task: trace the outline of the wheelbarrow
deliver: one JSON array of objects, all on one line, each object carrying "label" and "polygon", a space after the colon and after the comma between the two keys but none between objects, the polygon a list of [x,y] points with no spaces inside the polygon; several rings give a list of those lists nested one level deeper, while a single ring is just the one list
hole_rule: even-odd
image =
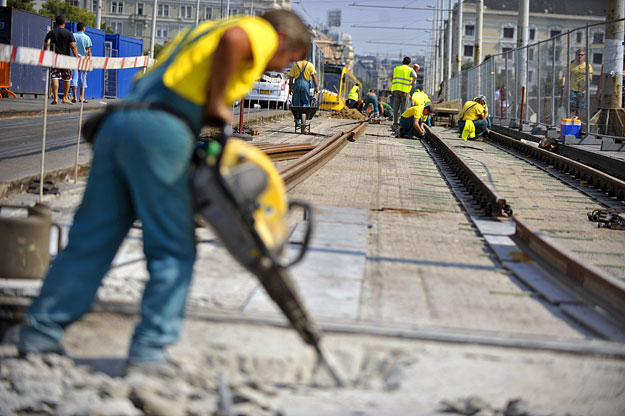
[{"label": "wheelbarrow", "polygon": [[319,107],[301,106],[291,106],[290,108],[292,113],[294,117],[295,128],[295,132],[298,132],[298,128],[302,134],[310,133],[310,120],[313,118]]}]

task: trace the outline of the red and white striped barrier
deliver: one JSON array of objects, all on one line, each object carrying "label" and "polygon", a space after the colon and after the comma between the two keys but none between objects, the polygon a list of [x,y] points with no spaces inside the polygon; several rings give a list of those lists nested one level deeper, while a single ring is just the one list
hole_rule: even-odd
[{"label": "red and white striped barrier", "polygon": [[128,57],[118,58],[94,57],[78,58],[40,49],[4,44],[0,44],[0,62],[8,62],[34,66],[51,67],[63,69],[74,69],[88,71],[95,69],[120,69],[150,67],[157,61],[147,56]]}]

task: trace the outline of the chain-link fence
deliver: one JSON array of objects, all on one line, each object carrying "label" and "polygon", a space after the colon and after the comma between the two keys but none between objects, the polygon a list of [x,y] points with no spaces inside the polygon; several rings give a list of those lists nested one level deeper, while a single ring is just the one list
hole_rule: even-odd
[{"label": "chain-link fence", "polygon": [[[583,131],[597,133],[600,108],[609,108],[605,96],[608,92],[604,91],[603,105],[601,101],[601,82],[612,85],[621,98],[615,107],[622,107],[623,42],[625,34],[622,30],[614,31],[615,23],[623,27],[624,19],[589,25],[562,33],[551,31],[552,38],[531,44],[526,47],[504,50],[499,54],[489,56],[479,65],[452,76],[447,83],[447,100],[460,99],[464,102],[473,99],[479,95],[485,95],[491,117],[547,128],[559,126],[562,118],[576,117],[583,121]],[[522,79],[526,79],[524,88]]]}]

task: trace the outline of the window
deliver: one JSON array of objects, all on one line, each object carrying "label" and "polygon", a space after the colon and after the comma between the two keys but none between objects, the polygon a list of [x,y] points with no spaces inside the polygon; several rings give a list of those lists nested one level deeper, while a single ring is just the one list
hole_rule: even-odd
[{"label": "window", "polygon": [[592,43],[595,44],[602,44],[603,42],[604,34],[600,32],[595,32],[597,33],[593,33],[593,39]]},{"label": "window", "polygon": [[503,37],[506,38],[514,38],[514,28],[503,28]]},{"label": "window", "polygon": [[465,25],[465,35],[468,36],[474,36],[475,25]]},{"label": "window", "polygon": [[121,34],[122,34],[123,30],[123,26],[122,22],[110,22],[110,26],[114,33]]},{"label": "window", "polygon": [[72,0],[68,1],[72,6],[80,7],[79,2],[79,0]]},{"label": "window", "polygon": [[142,37],[143,35],[143,23],[136,23],[135,25],[134,36],[137,37]]},{"label": "window", "polygon": [[168,29],[169,29],[167,24],[160,24],[156,26],[156,37],[159,38],[168,38]]},{"label": "window", "polygon": [[123,5],[124,5],[123,1],[112,1],[111,3],[110,12],[113,14],[122,14],[123,12]]},{"label": "window", "polygon": [[473,45],[464,45],[464,51],[463,56],[466,57],[473,57]]},{"label": "window", "polygon": [[528,60],[534,60],[534,50],[533,48],[529,48],[528,51]]},{"label": "window", "polygon": [[603,54],[604,53],[593,53],[592,58],[592,63],[595,64],[602,64]]},{"label": "window", "polygon": [[[510,47],[502,47],[502,54],[507,54],[505,55],[509,58],[507,59],[511,59],[513,58],[513,54],[507,52],[511,51],[514,48]],[[505,56],[504,57],[505,59]]]},{"label": "window", "polygon": [[179,17],[186,19],[191,19],[193,15],[193,7],[190,5],[181,5],[179,9]]},{"label": "window", "polygon": [[237,9],[233,8],[234,9],[230,9],[230,16],[237,15],[241,12]]},{"label": "window", "polygon": [[528,83],[532,83],[533,81],[533,72],[531,69],[528,73],[528,77],[527,79]]},{"label": "window", "polygon": [[93,0],[92,3],[92,12],[95,14],[97,14],[98,4],[97,0]]},{"label": "window", "polygon": [[530,29],[529,30],[529,40],[535,40],[536,38],[536,29],[532,29],[534,28]]},{"label": "window", "polygon": [[204,20],[209,20],[213,19],[213,9],[209,7],[206,7],[204,10]]},{"label": "window", "polygon": [[168,17],[169,15],[169,5],[164,5],[160,4],[159,3],[158,8],[157,16],[162,17]]},{"label": "window", "polygon": [[144,3],[137,3],[136,8],[136,14],[140,16],[143,16],[144,14]]},{"label": "window", "polygon": [[583,37],[583,33],[581,32],[576,32],[576,43],[582,43]]},{"label": "window", "polygon": [[550,38],[556,37],[557,36],[561,34],[562,33],[561,30],[550,30]]}]

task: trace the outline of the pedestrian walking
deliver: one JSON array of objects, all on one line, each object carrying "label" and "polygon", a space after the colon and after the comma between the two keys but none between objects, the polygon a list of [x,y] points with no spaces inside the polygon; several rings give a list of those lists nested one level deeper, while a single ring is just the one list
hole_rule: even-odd
[{"label": "pedestrian walking", "polygon": [[[85,90],[87,87],[86,77],[87,75],[87,71],[74,69],[72,72],[72,80],[70,86],[73,93],[73,99],[72,101],[74,104],[79,96],[78,101],[87,103],[88,101],[84,99]],[[92,42],[89,36],[85,33],[86,27],[84,23],[80,22],[77,25],[77,31],[74,35],[78,56],[83,58],[92,56],[91,47],[92,49]],[[77,94],[77,89],[80,88],[80,95]]]},{"label": "pedestrian walking", "polygon": [[393,99],[393,127],[398,129],[400,115],[405,111],[409,104],[410,94],[412,84],[416,82],[417,78],[416,72],[410,67],[411,59],[410,57],[404,57],[401,65],[394,68],[392,75],[391,88]]},{"label": "pedestrian walking", "polygon": [[142,224],[144,250],[150,275],[141,302],[141,319],[134,331],[128,354],[126,370],[160,374],[172,369],[164,349],[178,339],[183,325],[184,310],[195,258],[194,216],[191,189],[191,158],[200,129],[206,124],[222,125],[231,121],[231,105],[247,92],[264,71],[281,71],[288,63],[304,58],[311,39],[306,26],[294,12],[280,9],[267,11],[262,17],[239,17],[216,21],[206,21],[194,28],[187,29],[168,45],[157,64],[139,79],[120,106],[109,111],[95,134],[92,164],[82,203],[75,215],[67,246],[54,260],[37,297],[25,314],[25,323],[21,329],[18,347],[20,354],[62,351],[61,342],[65,328],[88,312],[103,277],[132,224],[138,218]]},{"label": "pedestrian walking", "polygon": [[[55,28],[48,32],[44,40],[44,49],[50,49],[59,54],[71,56],[70,51],[77,57],[78,52],[73,34],[69,30],[65,29],[65,18],[60,15],[55,17]],[[53,100],[50,104],[57,104],[58,98],[59,82],[63,81],[63,93],[62,102],[66,104],[72,104],[68,97],[72,75],[72,70],[68,69],[53,68],[51,70],[51,80],[53,96]]]}]

